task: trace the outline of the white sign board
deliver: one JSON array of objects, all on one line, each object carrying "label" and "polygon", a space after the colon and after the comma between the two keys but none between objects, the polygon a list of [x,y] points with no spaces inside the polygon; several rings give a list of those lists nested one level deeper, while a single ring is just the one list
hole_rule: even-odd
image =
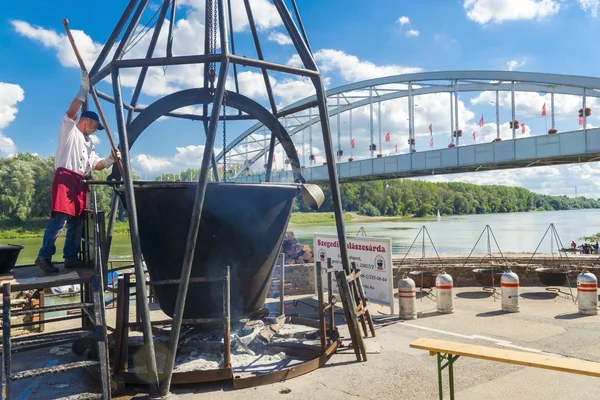
[{"label": "white sign board", "polygon": [[[354,262],[356,266],[361,272],[361,280],[364,288],[365,294],[370,301],[380,304],[389,306],[394,315],[392,256],[391,252],[392,246],[392,239],[366,237],[346,236],[346,240],[349,262]],[[341,253],[340,255],[338,236],[330,234],[314,234],[313,239],[314,258],[315,262],[320,261],[323,269],[327,268],[327,259],[331,257],[333,270],[342,271]],[[327,282],[325,273],[322,282]]]}]

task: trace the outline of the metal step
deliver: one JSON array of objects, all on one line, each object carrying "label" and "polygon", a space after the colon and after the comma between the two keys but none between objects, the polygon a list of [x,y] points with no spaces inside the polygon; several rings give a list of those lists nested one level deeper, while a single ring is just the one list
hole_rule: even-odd
[{"label": "metal step", "polygon": [[88,329],[79,329],[64,333],[60,332],[44,335],[41,337],[24,337],[19,339],[15,339],[12,343],[12,352],[14,353],[49,347],[81,340],[95,338],[96,336],[96,332]]},{"label": "metal step", "polygon": [[85,308],[88,307],[93,307],[94,303],[73,303],[71,304],[64,304],[52,306],[48,306],[39,308],[28,309],[24,310],[11,311],[11,316],[17,316],[35,313],[42,313],[60,311]]},{"label": "metal step", "polygon": [[78,361],[76,362],[57,365],[50,367],[46,367],[35,369],[17,372],[12,374],[11,377],[12,381],[31,378],[50,374],[70,371],[83,368],[91,367],[100,365],[98,361]]},{"label": "metal step", "polygon": [[103,395],[100,393],[78,393],[80,394],[71,395],[66,397],[62,397],[54,400],[85,400],[102,399]]}]

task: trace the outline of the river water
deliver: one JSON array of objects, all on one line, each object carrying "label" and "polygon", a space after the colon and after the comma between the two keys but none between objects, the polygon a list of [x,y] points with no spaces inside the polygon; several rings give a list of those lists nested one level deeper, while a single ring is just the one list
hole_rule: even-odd
[{"label": "river water", "polygon": [[[458,253],[486,253],[490,251],[494,254],[512,252],[535,252],[548,254],[556,252],[561,247],[556,243],[559,238],[567,248],[573,239],[579,244],[583,242],[583,237],[594,235],[600,231],[600,210],[561,211],[454,216],[445,216],[439,221],[433,218],[389,219],[373,221],[345,223],[346,236],[356,236],[362,227],[367,236],[392,238],[393,254],[421,254],[424,247],[426,254],[434,254],[434,248],[439,254]],[[293,231],[299,242],[312,245],[313,233],[335,234],[336,230],[334,223],[327,225],[290,225],[287,231]],[[41,244],[41,238],[0,240],[0,243],[11,243],[24,245],[25,249],[21,251],[17,264],[22,265],[33,264]],[[125,260],[133,258],[128,234],[114,236],[111,250],[110,259],[117,260]],[[47,300],[47,305],[79,301],[79,296],[62,298],[50,296]],[[58,262],[62,261],[64,234],[56,242],[57,250],[55,258]],[[556,229],[556,235],[549,228],[551,223]],[[425,233],[425,242],[423,247],[423,233]],[[56,316],[65,313],[59,311]]]},{"label": "river water", "polygon": [[[502,252],[524,252],[533,253],[539,245],[537,252],[549,254],[557,251],[557,237],[566,248],[574,240],[578,245],[584,241],[583,237],[594,235],[600,231],[600,210],[573,210],[569,211],[556,211],[477,215],[443,216],[439,222],[435,217],[362,222],[345,223],[346,236],[356,236],[363,227],[367,236],[392,238],[393,254],[405,254],[410,250],[410,254],[421,253],[423,246],[423,232],[425,232],[425,251],[429,254],[433,253],[434,245],[439,254],[469,253],[473,248],[476,253],[488,253],[488,231],[491,252],[497,253],[499,248]],[[290,226],[289,228],[302,243],[312,244],[313,233],[336,233],[335,225],[325,226]],[[554,225],[556,234],[552,235],[550,224]],[[411,244],[418,237],[411,250]],[[427,231],[420,231],[423,226]],[[484,232],[487,225],[490,229]]]},{"label": "river water", "polygon": [[[425,242],[425,251],[432,254],[434,245],[439,254],[468,253],[475,248],[476,253],[486,253],[488,249],[488,231],[484,232],[486,225],[490,227],[490,248],[493,253],[497,253],[498,248],[503,252],[524,252],[533,253],[539,244],[538,252],[548,254],[558,249],[556,242],[557,236],[565,247],[569,247],[573,239],[579,244],[583,242],[583,237],[594,235],[600,231],[600,210],[559,211],[474,215],[452,216],[443,216],[439,222],[434,218],[389,219],[373,221],[351,222],[345,224],[346,235],[355,236],[363,227],[367,236],[392,238],[394,254],[406,254],[422,227],[426,227]],[[336,233],[335,225],[291,225],[288,228],[301,243],[312,244],[312,235],[316,233]],[[18,264],[33,264],[41,243],[41,238],[0,240],[0,243],[14,243],[26,246],[19,256]],[[131,259],[131,248],[128,235],[114,235],[110,259]],[[422,231],[410,252],[421,253],[423,245]],[[64,234],[57,241],[57,252],[55,258],[61,262]],[[550,224],[554,224],[557,235],[552,235],[549,229]]]}]

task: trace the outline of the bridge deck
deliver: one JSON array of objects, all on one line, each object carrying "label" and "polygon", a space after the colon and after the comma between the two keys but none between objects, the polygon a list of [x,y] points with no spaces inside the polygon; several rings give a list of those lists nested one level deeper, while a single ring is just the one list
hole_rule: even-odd
[{"label": "bridge deck", "polygon": [[[338,163],[338,178],[340,182],[399,178],[482,171],[587,162],[600,160],[600,129],[596,128],[562,133],[553,135],[542,135],[497,142],[477,144],[406,154],[395,155],[379,158],[342,162]],[[302,169],[303,175],[307,182],[316,183],[325,183],[329,180],[326,165]],[[272,182],[293,182],[292,171],[281,171],[272,173]],[[264,174],[243,176],[233,180],[239,182],[264,182]]]}]

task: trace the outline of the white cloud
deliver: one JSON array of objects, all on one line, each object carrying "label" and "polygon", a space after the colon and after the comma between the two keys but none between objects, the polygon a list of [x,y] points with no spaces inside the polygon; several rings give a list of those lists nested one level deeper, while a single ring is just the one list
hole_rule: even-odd
[{"label": "white cloud", "polygon": [[[504,21],[515,20],[522,20],[541,19],[558,13],[561,3],[557,0],[465,0],[463,5],[467,13],[467,17],[473,21],[483,25],[489,22],[500,23]],[[591,1],[589,0],[579,0],[582,1]]]},{"label": "white cloud", "polygon": [[[173,162],[181,163],[198,168],[200,167],[203,156],[205,145],[189,145],[185,147],[176,147],[177,153],[173,158]],[[219,151],[215,146],[215,152],[218,153]]]},{"label": "white cloud", "polygon": [[0,154],[3,154],[7,156],[11,156],[15,154],[17,149],[15,144],[13,140],[10,138],[4,135],[0,132]]},{"label": "white cloud", "polygon": [[[181,65],[183,66],[155,67],[149,68],[142,90],[144,94],[152,96],[163,96],[182,89],[202,86],[203,74],[203,67],[199,65]],[[187,9],[186,17],[176,21],[173,32],[173,55],[201,54],[204,52],[204,1],[186,0],[178,4]],[[66,35],[50,29],[32,25],[25,21],[15,20],[11,22],[15,31],[21,35],[41,44],[46,48],[54,50],[59,61],[63,66],[71,68],[80,68]],[[283,25],[275,6],[269,0],[252,0],[251,4],[254,18],[259,30],[273,29]],[[98,57],[103,45],[95,41],[82,30],[71,29],[75,41],[87,67],[90,68]],[[140,24],[136,29],[135,46],[127,49],[123,59],[144,58],[155,28],[146,31]],[[247,31],[248,23],[243,0],[232,0],[232,17],[235,32]],[[166,53],[166,45],[168,33],[168,21],[164,20],[154,54],[154,57],[164,57]],[[132,87],[136,85],[140,69],[126,69],[121,71],[121,84],[125,87]],[[110,59],[114,56],[112,50],[106,59]],[[282,36],[278,39],[285,40]]]},{"label": "white cloud", "polygon": [[[409,73],[421,72],[423,68],[397,65],[376,65],[369,61],[361,60],[356,56],[347,54],[343,51],[331,49],[322,49],[313,54],[316,60],[322,73],[339,73],[343,79],[349,82],[354,82],[378,77]],[[288,63],[292,65],[301,65],[299,57],[295,54]]]},{"label": "white cloud", "polygon": [[409,29],[405,34],[406,37],[415,37],[419,36],[420,32],[419,31],[414,29]]},{"label": "white cloud", "polygon": [[[241,72],[238,72],[238,82],[241,93],[255,100],[262,100],[268,97],[264,79],[262,73],[253,71],[245,71]],[[233,79],[229,79],[227,85],[229,90],[234,90],[234,84]],[[273,88],[278,82],[273,77],[269,76],[269,82]]]},{"label": "white cloud", "polygon": [[[163,173],[175,173],[190,168],[200,168],[203,156],[205,145],[189,145],[182,147],[176,147],[176,153],[171,156],[156,157],[146,154],[139,154],[133,157],[133,166],[136,170],[144,175],[147,174],[159,175]],[[215,146],[214,150],[217,154],[223,149]]]},{"label": "white cloud", "polygon": [[401,16],[397,21],[402,26],[410,23],[410,21],[409,17],[405,16]]},{"label": "white cloud", "polygon": [[274,95],[280,99],[280,106],[285,106],[307,97],[315,94],[315,89],[313,83],[308,79],[290,79],[288,78],[278,83],[273,89]]},{"label": "white cloud", "polygon": [[525,65],[526,64],[526,60],[524,60],[520,62],[516,60],[511,60],[507,62],[507,67],[508,71],[513,71]]},{"label": "white cloud", "polygon": [[271,41],[275,42],[281,45],[289,45],[293,44],[291,38],[287,35],[283,33],[275,31],[271,31],[268,37],[268,40]]},{"label": "white cloud", "polygon": [[24,100],[24,90],[19,85],[2,82],[0,82],[0,153],[9,156],[15,154],[17,149],[13,140],[2,133],[2,130],[15,120],[18,111],[17,104],[18,103]]},{"label": "white cloud", "polygon": [[588,12],[594,17],[596,17],[598,13],[598,9],[600,6],[600,0],[578,0],[581,7],[583,11]]},{"label": "white cloud", "polygon": [[91,136],[90,134],[90,137],[92,141],[93,144],[96,145],[100,143],[100,139],[96,134],[92,134]]},{"label": "white cloud", "polygon": [[24,92],[20,85],[0,82],[0,129],[6,128],[9,124],[15,120],[18,110],[16,104],[24,100]]},{"label": "white cloud", "polygon": [[165,158],[154,157],[149,155],[144,154],[140,154],[133,157],[133,168],[144,174],[154,174],[158,175],[164,172],[168,169],[172,167],[172,162]]}]

